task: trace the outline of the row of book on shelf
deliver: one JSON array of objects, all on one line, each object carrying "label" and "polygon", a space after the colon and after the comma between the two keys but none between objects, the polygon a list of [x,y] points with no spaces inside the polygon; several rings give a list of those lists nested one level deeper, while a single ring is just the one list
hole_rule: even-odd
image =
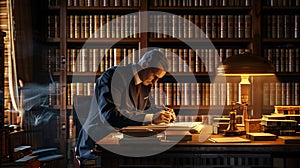
[{"label": "row of book on shelf", "polygon": [[265,58],[269,60],[274,65],[276,72],[300,72],[300,63],[299,65],[300,57],[300,48],[279,48],[275,47],[277,48],[268,48],[264,49],[264,54]]},{"label": "row of book on shelf", "polygon": [[251,15],[180,15],[160,14],[156,14],[150,15],[149,24],[149,28],[151,33],[150,37],[153,38],[205,38],[207,37],[210,38],[252,38],[252,22]]},{"label": "row of book on shelf", "polygon": [[[129,38],[138,38],[139,36],[138,31],[139,33],[139,27],[138,20],[139,18],[137,14],[132,14],[128,15],[67,15],[67,37],[70,38]],[[60,38],[60,19],[59,15],[48,15],[48,38]]]},{"label": "row of book on shelf", "polygon": [[[74,7],[78,6],[82,7],[87,6],[89,7],[94,6],[109,6],[122,7],[120,6],[126,7],[139,6],[139,0],[67,0],[67,6],[71,7],[75,6]],[[48,7],[51,7],[60,6],[60,0],[48,0]]]},{"label": "row of book on shelf", "polygon": [[[252,0],[153,0],[150,4],[154,7],[207,7],[205,6],[214,7],[224,7],[229,6],[234,7],[234,6],[238,7],[242,7],[251,6]],[[124,7],[139,6],[140,4],[139,0],[68,0],[67,2],[67,6],[116,6],[114,7],[122,6]],[[265,6],[269,6],[272,7],[276,6],[280,7],[299,6],[300,6],[300,0],[266,0],[261,3]],[[48,0],[48,6],[59,6],[60,1],[58,0]]]},{"label": "row of book on shelf", "polygon": [[300,37],[300,15],[291,15],[287,14],[289,15],[264,15],[262,19],[263,27],[263,36],[266,38],[284,38],[289,39],[289,38],[293,39],[298,38]]},{"label": "row of book on shelf", "polygon": [[[156,13],[149,16],[149,30],[151,38],[207,38],[252,38],[252,23],[251,15],[182,15],[160,14]],[[128,15],[67,15],[67,37],[70,38],[139,38],[139,16],[136,14],[130,14]],[[300,33],[300,15],[268,15],[263,17],[263,36],[267,38],[298,38]],[[48,15],[48,38],[60,38],[60,17],[57,15]]]},{"label": "row of book on shelf", "polygon": [[251,0],[154,0],[153,2],[153,6],[156,7],[199,7],[197,6],[203,7],[207,6],[212,7],[232,6],[251,6]]},{"label": "row of book on shelf", "polygon": [[[135,48],[87,48],[77,49],[67,49],[67,72],[103,72],[107,69],[112,66],[121,65],[125,65],[135,63],[139,60],[140,56],[139,51]],[[201,49],[173,48],[161,48],[160,51],[166,55],[170,62],[170,67],[169,72],[214,72],[217,67],[225,58],[242,53],[250,52],[250,49],[240,48],[228,48],[206,49]],[[52,48],[47,50],[47,58],[45,61],[45,67],[50,71],[55,72],[59,70],[60,50],[56,48]]]},{"label": "row of book on shelf", "polygon": [[68,0],[67,5],[68,6],[104,6],[119,7],[123,6],[124,7],[128,6],[129,7],[135,6],[136,7],[140,5],[139,2],[141,1],[137,0]]},{"label": "row of book on shelf", "polygon": [[280,7],[293,6],[291,7],[296,6],[300,6],[300,0],[265,0],[264,2],[263,0],[263,5],[265,6],[269,6],[273,7],[276,6]]},{"label": "row of book on shelf", "polygon": [[[195,106],[202,105],[200,106],[221,105],[231,105],[231,101],[236,101],[238,98],[238,83],[158,83],[154,88],[153,92],[151,92],[151,99],[155,104],[162,105],[185,106]],[[93,96],[95,83],[67,83],[67,105],[73,105],[74,95],[85,96]],[[59,105],[60,94],[50,94],[49,97],[51,105]],[[56,85],[52,85],[52,87],[60,87],[57,83]]]},{"label": "row of book on shelf", "polygon": [[300,105],[300,91],[299,87],[300,83],[298,82],[272,82],[268,83],[264,83],[263,86],[264,99],[263,100],[263,105],[267,106],[282,105],[288,105],[286,106],[293,105]]},{"label": "row of book on shelf", "polygon": [[[111,66],[120,65],[125,65],[137,62],[140,57],[136,48],[112,48],[108,49],[104,48],[85,48],[81,49],[67,49],[67,72],[103,72]],[[191,49],[171,48],[166,48],[165,50],[161,49],[167,56],[172,63],[169,70],[171,72],[214,72],[216,67],[226,58],[237,54],[250,52],[250,49],[246,49],[240,48],[241,49],[228,48],[206,49],[196,49],[195,51]],[[264,51],[264,56],[274,65],[276,72],[300,72],[300,48],[266,48]],[[52,71],[59,71],[59,61],[60,49],[49,49],[47,54],[46,67]]]},{"label": "row of book on shelf", "polygon": [[[155,38],[210,38],[252,38],[251,27],[252,23],[251,19],[251,15],[176,15],[155,13],[150,15],[148,27],[149,27],[150,37]],[[67,37],[70,38],[139,38],[139,16],[136,14],[129,14],[127,15],[67,15]],[[59,38],[60,19],[58,15],[48,15],[48,38]]]},{"label": "row of book on shelf", "polygon": [[[207,106],[214,105],[219,106],[223,105],[230,106],[232,102],[238,100],[238,92],[239,83],[158,83],[151,94],[152,99],[151,100],[157,104],[161,105],[163,104],[173,106],[194,106],[198,105],[203,106]],[[299,105],[300,99],[300,92],[299,88],[300,82],[279,83],[281,82],[273,82],[269,83],[263,83],[263,95],[264,93],[263,103],[264,106],[284,105]],[[88,96],[92,96],[94,93],[94,89],[95,83],[92,82],[88,83],[82,83],[77,82],[73,83],[68,83],[67,86],[67,104],[72,106],[74,95]],[[50,95],[49,96],[49,105],[59,105],[60,94],[59,89],[59,83],[49,84]]]}]

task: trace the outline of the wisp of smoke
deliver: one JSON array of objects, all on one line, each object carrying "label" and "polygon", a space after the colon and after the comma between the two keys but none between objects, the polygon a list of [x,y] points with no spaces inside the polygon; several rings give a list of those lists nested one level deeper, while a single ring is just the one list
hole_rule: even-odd
[{"label": "wisp of smoke", "polygon": [[48,122],[55,113],[55,110],[52,109],[52,106],[49,105],[49,95],[59,94],[61,93],[57,91],[55,87],[55,83],[53,82],[47,86],[35,84],[33,83],[27,84],[22,88],[23,98],[22,97],[24,111],[25,113],[31,111],[35,111],[28,120],[33,126],[37,126],[42,123],[44,122]]},{"label": "wisp of smoke", "polygon": [[37,126],[42,123],[44,122],[48,122],[54,114],[55,113],[51,110],[49,110],[45,109],[44,111],[39,114],[33,115],[31,121],[30,120],[31,125],[36,126]]},{"label": "wisp of smoke", "polygon": [[[49,107],[49,103],[48,101],[50,93],[52,95],[56,94],[60,94],[60,93],[55,91],[55,87],[52,87],[50,85],[55,85],[52,82],[51,84],[47,86],[45,86],[34,84],[29,84],[25,86],[24,87],[22,91],[23,91],[23,100],[24,110],[25,112],[30,110],[34,108],[35,107],[37,108],[42,107]],[[55,95],[57,96],[59,95]]]}]

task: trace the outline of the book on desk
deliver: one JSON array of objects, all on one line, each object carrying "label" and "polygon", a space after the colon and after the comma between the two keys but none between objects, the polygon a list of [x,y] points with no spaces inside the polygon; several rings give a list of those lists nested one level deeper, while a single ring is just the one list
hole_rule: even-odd
[{"label": "book on desk", "polygon": [[200,122],[173,122],[175,123],[165,124],[154,124],[143,126],[128,126],[121,129],[120,132],[124,134],[124,136],[123,140],[133,140],[137,138],[138,136],[139,140],[141,140],[145,139],[149,140],[149,138],[157,138],[157,135],[162,133],[164,138],[164,140],[168,140],[191,141],[192,139],[192,134],[200,133],[202,129],[205,126]]},{"label": "book on desk", "polygon": [[216,143],[250,143],[251,141],[252,140],[242,138],[240,137],[214,137],[207,139],[211,142]]},{"label": "book on desk", "polygon": [[191,133],[200,133],[202,129],[205,126],[201,123],[203,122],[173,122],[175,123],[163,124],[154,124],[142,126],[128,126],[121,129],[120,132],[125,133],[139,133],[137,132],[143,133],[147,133],[151,134],[151,132],[159,133],[163,131],[188,131]]},{"label": "book on desk", "polygon": [[268,133],[258,132],[256,133],[248,133],[247,132],[246,137],[249,139],[253,141],[276,141],[277,137],[275,134]]},{"label": "book on desk", "polygon": [[300,144],[300,136],[278,136],[278,139],[284,143],[285,144]]}]

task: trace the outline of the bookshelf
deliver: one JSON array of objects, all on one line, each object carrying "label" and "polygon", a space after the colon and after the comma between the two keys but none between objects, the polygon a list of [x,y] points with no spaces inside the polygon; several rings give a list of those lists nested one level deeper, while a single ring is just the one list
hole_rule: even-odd
[{"label": "bookshelf", "polygon": [[263,101],[263,108],[267,111],[274,111],[274,105],[299,105],[300,101],[299,96],[299,86],[300,82],[298,77],[300,73],[299,69],[300,51],[299,44],[300,42],[299,37],[300,33],[299,28],[300,15],[296,12],[299,8],[299,1],[269,1],[271,0],[262,2],[261,11],[262,26],[261,46],[261,50],[266,59],[270,60],[274,65],[277,73],[278,81],[272,82],[263,82],[263,89],[266,96]]},{"label": "bookshelf", "polygon": [[4,129],[4,39],[5,33],[1,31],[0,32],[0,60],[1,64],[0,65],[0,111],[0,134],[1,140],[0,149],[1,153],[0,157],[1,161],[3,157],[8,154],[7,147],[6,148],[7,143],[6,138],[7,137],[6,132]]},{"label": "bookshelf", "polygon": [[0,32],[0,63],[1,61],[0,70],[0,82],[1,80],[0,85],[0,111],[1,109],[0,116],[0,130],[3,129],[4,125],[4,39],[5,33],[1,31]]},{"label": "bookshelf", "polygon": [[[263,56],[273,62],[276,68],[279,81],[270,82],[263,78],[252,78],[252,100],[250,106],[254,110],[253,118],[260,118],[262,114],[270,113],[275,105],[299,105],[300,101],[299,82],[299,55],[300,16],[297,12],[300,7],[300,0],[269,0],[265,1],[247,0],[185,0],[117,0],[113,1],[103,0],[48,0],[46,6],[46,12],[40,17],[44,24],[39,28],[44,39],[43,48],[35,48],[43,53],[43,70],[53,75],[53,80],[49,85],[50,91],[49,104],[60,113],[58,128],[58,132],[60,139],[61,149],[66,149],[66,142],[71,138],[69,134],[69,124],[72,119],[73,95],[89,96],[93,94],[94,79],[102,74],[104,70],[113,65],[117,65],[125,58],[124,64],[136,62],[142,53],[141,49],[151,47],[159,47],[165,51],[174,53],[188,63],[189,68],[184,67],[179,61],[174,60],[172,66],[172,75],[168,75],[155,87],[164,92],[165,97],[155,92],[153,96],[156,103],[160,104],[164,103],[176,110],[183,109],[187,115],[195,111],[200,115],[206,115],[208,110],[225,106],[224,115],[228,114],[231,100],[237,100],[239,78],[233,78],[229,82],[215,84],[211,83],[209,76],[215,76],[215,69],[221,61],[230,56],[243,52],[247,52]],[[195,30],[191,23],[195,25],[203,31],[211,41],[215,49],[200,47],[192,49],[180,39],[182,39],[189,44],[203,44],[206,40],[201,41],[201,33]],[[197,83],[185,82],[176,82],[174,78],[187,78],[191,75],[196,78]],[[176,18],[170,18],[166,13],[191,21],[183,24]],[[160,14],[155,15],[151,13],[131,14],[144,11],[152,11]],[[187,95],[180,95],[179,91],[186,89]],[[203,55],[204,60],[199,60],[198,55]],[[96,31],[101,27],[101,31]],[[147,30],[140,33],[141,30]]]}]

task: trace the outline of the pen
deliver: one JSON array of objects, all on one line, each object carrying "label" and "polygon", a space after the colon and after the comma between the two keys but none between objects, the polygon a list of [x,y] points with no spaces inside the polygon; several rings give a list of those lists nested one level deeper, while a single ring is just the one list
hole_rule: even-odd
[{"label": "pen", "polygon": [[161,105],[163,106],[165,111],[169,111],[169,108],[164,104]]}]

